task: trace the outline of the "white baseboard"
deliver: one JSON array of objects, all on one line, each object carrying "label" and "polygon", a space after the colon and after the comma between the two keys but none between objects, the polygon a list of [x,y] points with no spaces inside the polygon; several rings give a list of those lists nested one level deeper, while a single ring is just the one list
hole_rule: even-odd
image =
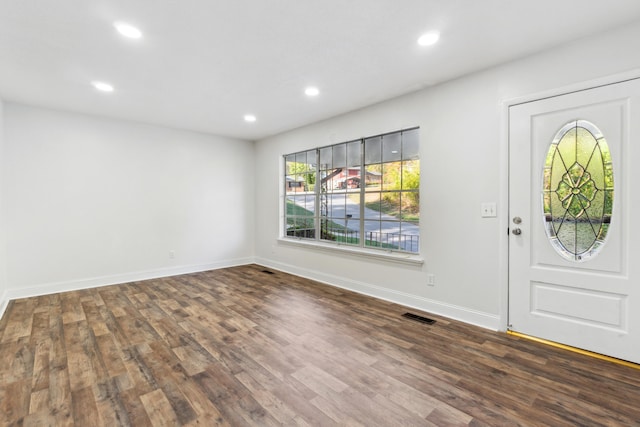
[{"label": "white baseboard", "polygon": [[84,289],[158,278],[198,272],[254,263],[254,257],[248,257],[229,260],[225,260],[207,264],[182,266],[112,275],[69,281],[42,284],[20,288],[9,289],[5,291],[0,302],[0,318],[3,313],[7,305],[10,300]]},{"label": "white baseboard", "polygon": [[409,294],[378,286],[292,265],[273,261],[268,259],[247,257],[232,260],[228,260],[207,264],[175,267],[113,275],[63,282],[43,284],[17,289],[6,290],[0,297],[0,319],[4,313],[10,300],[49,294],[124,283],[198,272],[255,263],[271,268],[317,281],[332,286],[337,287],[438,315],[493,330],[500,330],[500,319],[498,315],[486,313]]},{"label": "white baseboard", "polygon": [[496,331],[500,329],[500,319],[498,315],[482,312],[413,295],[386,288],[344,278],[337,276],[284,263],[273,261],[259,257],[255,259],[255,263],[277,270],[314,280],[326,284],[402,305],[419,310],[442,316]]}]

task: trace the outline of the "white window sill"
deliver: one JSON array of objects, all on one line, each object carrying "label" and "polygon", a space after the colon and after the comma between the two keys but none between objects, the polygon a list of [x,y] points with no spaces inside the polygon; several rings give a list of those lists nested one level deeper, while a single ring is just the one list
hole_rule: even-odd
[{"label": "white window sill", "polygon": [[372,260],[381,260],[412,265],[420,265],[424,264],[424,260],[417,255],[399,252],[376,250],[372,250],[333,243],[327,243],[294,238],[288,238],[282,237],[277,240],[279,244],[308,248],[314,250],[336,254],[347,254],[365,258]]}]

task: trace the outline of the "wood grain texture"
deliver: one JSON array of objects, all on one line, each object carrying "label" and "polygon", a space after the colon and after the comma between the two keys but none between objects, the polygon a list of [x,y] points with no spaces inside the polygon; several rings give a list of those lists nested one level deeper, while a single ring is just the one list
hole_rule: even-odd
[{"label": "wood grain texture", "polygon": [[[11,301],[0,324],[0,425],[87,426],[316,426],[341,425],[366,426],[437,426],[454,425],[477,426],[640,426],[640,371],[420,312],[280,272],[265,274],[259,265],[246,266]],[[431,326],[401,316],[408,311],[438,320]]]}]

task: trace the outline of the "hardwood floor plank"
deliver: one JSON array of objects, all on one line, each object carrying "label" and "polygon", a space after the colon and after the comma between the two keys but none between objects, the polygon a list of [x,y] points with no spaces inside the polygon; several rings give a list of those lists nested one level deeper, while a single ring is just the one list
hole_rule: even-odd
[{"label": "hardwood floor plank", "polygon": [[[179,379],[187,374],[179,367],[178,358],[168,349],[157,342],[151,344],[152,351],[142,355],[146,365],[150,368],[155,380],[162,390],[165,397],[169,402],[178,420],[180,425],[187,423],[197,417],[196,413],[178,387]],[[166,368],[171,366],[171,370]]]},{"label": "hardwood floor plank", "polygon": [[50,405],[49,392],[48,388],[31,392],[29,407],[29,414],[33,414],[45,411],[48,412],[49,406]]},{"label": "hardwood floor plank", "polygon": [[197,415],[192,421],[186,423],[185,425],[194,425],[200,423],[205,426],[228,426],[229,424],[220,411],[208,398],[206,394],[195,382],[189,378],[179,382],[178,387],[182,392]]},{"label": "hardwood floor plank", "polygon": [[30,388],[31,378],[26,378],[6,384],[3,384],[0,388],[0,418],[1,424],[8,425],[19,420],[24,416],[29,413],[30,401],[31,397]]},{"label": "hardwood floor plank", "polygon": [[139,397],[152,424],[152,425],[163,426],[180,425],[177,417],[169,401],[163,391],[158,389]]},{"label": "hardwood floor plank", "polygon": [[131,425],[127,409],[122,400],[115,380],[110,379],[99,382],[93,385],[93,392],[95,397],[98,414],[100,422],[99,425],[112,426],[127,426]]},{"label": "hardwood floor plank", "polygon": [[[0,323],[0,425],[81,426],[254,426],[287,425],[314,426],[346,425],[467,426],[640,426],[640,371],[472,326],[280,272],[265,275],[261,266],[249,265],[231,268],[11,301]],[[435,319],[435,325],[425,325],[401,317],[407,311]]]},{"label": "hardwood floor plank", "polygon": [[49,370],[50,352],[51,342],[49,338],[45,340],[40,341],[35,345],[35,349],[32,377],[32,391],[40,391],[49,387]]},{"label": "hardwood floor plank", "polygon": [[28,415],[23,419],[22,424],[23,427],[55,427],[59,425],[56,421],[55,417],[51,415],[47,412],[40,412]]},{"label": "hardwood floor plank", "polygon": [[2,339],[2,343],[14,341],[23,337],[27,337],[31,335],[31,331],[33,319],[33,312],[37,303],[35,298],[28,298],[16,301],[10,306],[10,310],[11,315],[4,328]]},{"label": "hardwood floor plank", "polygon": [[50,389],[50,413],[56,417],[56,423],[62,425],[69,425],[73,423],[73,419],[71,409],[71,401],[72,397],[66,368],[63,370],[57,369],[52,372],[49,391]]},{"label": "hardwood floor plank", "polygon": [[61,294],[63,324],[74,323],[79,321],[86,320],[85,314],[82,308],[80,300],[81,291],[73,291]]},{"label": "hardwood floor plank", "polygon": [[96,382],[96,378],[91,361],[90,357],[85,350],[82,340],[86,339],[86,324],[79,322],[65,324],[65,347],[67,351],[69,378],[72,392],[90,387]]},{"label": "hardwood floor plank", "polygon": [[311,403],[330,419],[334,425],[344,425],[358,427],[364,427],[367,425],[344,412],[343,405],[337,405],[332,401],[322,396],[316,396],[311,401]]},{"label": "hardwood floor plank", "polygon": [[244,372],[234,375],[251,393],[255,400],[274,418],[283,425],[289,424],[293,418],[297,415],[294,409],[291,408],[267,390],[261,384],[248,374]]},{"label": "hardwood floor plank", "polygon": [[[120,399],[126,411],[128,422],[129,420],[131,426],[142,427],[153,426],[152,422],[140,398],[141,395],[151,393],[142,391],[135,388],[132,388],[127,390],[119,392]],[[123,423],[122,425],[127,425]]]},{"label": "hardwood floor plank", "polygon": [[123,353],[110,334],[102,335],[95,336],[95,343],[97,347],[97,351],[100,356],[109,377],[114,378],[126,373],[127,371],[123,361],[124,354]]},{"label": "hardwood floor plank", "polygon": [[91,385],[86,387],[77,389],[71,391],[72,411],[73,417],[75,424],[79,425],[90,426],[98,425],[99,420],[96,402]]}]

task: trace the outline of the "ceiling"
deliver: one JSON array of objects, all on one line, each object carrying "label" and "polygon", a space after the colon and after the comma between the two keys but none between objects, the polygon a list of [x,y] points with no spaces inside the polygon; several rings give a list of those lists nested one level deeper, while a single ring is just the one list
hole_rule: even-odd
[{"label": "ceiling", "polygon": [[[186,129],[251,140],[255,140],[318,121],[518,58],[579,38],[640,20],[640,0],[625,0],[295,0],[0,0],[0,98],[9,101]],[[126,21],[142,29],[143,37],[137,40],[122,38],[113,27],[113,21]],[[432,30],[440,31],[440,42],[426,48],[415,43],[419,35]],[[110,82],[116,89],[111,93],[97,92],[90,83],[95,80]],[[318,86],[321,94],[310,99],[303,92],[308,85]],[[258,120],[249,124],[242,119],[245,114],[254,114]]]}]

